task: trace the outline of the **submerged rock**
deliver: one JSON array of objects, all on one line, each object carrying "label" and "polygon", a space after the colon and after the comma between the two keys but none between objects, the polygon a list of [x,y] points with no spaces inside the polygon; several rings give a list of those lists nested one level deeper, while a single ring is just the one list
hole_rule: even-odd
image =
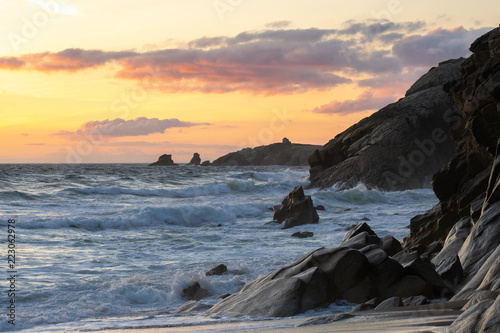
[{"label": "submerged rock", "polygon": [[205,273],[207,277],[208,276],[221,275],[227,271],[227,267],[223,264],[221,264],[213,268]]},{"label": "submerged rock", "polygon": [[209,291],[201,287],[199,283],[195,281],[195,283],[191,285],[184,289],[183,290],[183,295],[186,299],[198,301],[211,295]]},{"label": "submerged rock", "polygon": [[274,219],[278,223],[283,223],[283,229],[291,228],[300,225],[318,223],[319,217],[313,204],[311,196],[305,196],[302,186],[296,186],[289,195],[284,198],[281,204],[274,207],[273,221]]}]

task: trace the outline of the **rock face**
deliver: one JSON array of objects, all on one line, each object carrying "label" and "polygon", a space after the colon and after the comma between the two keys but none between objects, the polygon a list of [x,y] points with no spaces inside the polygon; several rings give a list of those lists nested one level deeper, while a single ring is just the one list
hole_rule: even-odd
[{"label": "rock face", "polygon": [[291,228],[300,225],[318,223],[319,217],[312,201],[311,196],[305,196],[302,186],[296,186],[289,195],[285,197],[280,205],[274,206],[273,211],[274,211],[273,220],[279,223],[283,223],[283,229]]},{"label": "rock face", "polygon": [[[253,281],[248,284],[239,292],[224,299],[205,313],[209,315],[239,316],[248,315],[279,317],[296,315],[313,308],[325,306],[338,299],[342,299],[356,303],[363,303],[375,298],[380,302],[393,297],[402,298],[414,296],[420,296],[429,298],[440,297],[440,289],[435,289],[443,284],[436,272],[424,263],[402,264],[387,255],[379,246],[381,242],[377,235],[366,225],[359,225],[347,234],[339,248],[321,248],[308,253],[294,263]],[[416,260],[422,260],[417,255]],[[354,243],[355,248],[349,246]]]},{"label": "rock face", "polygon": [[199,154],[198,153],[194,153],[192,158],[190,162],[189,161],[189,165],[200,165],[201,163],[201,159]]},{"label": "rock face", "polygon": [[152,163],[148,166],[171,166],[175,165],[174,161],[172,159],[171,155],[164,154],[159,157],[157,162]]},{"label": "rock face", "polygon": [[500,154],[500,29],[497,28],[476,40],[469,49],[474,53],[463,63],[462,74],[457,81],[445,86],[455,105],[454,112],[450,118],[451,135],[458,144],[457,152],[451,159],[447,166],[434,175],[432,182],[433,189],[440,202],[434,209],[411,220],[410,235],[405,241],[405,248],[420,244],[427,245],[434,241],[447,238],[445,246],[434,262],[438,267],[446,262],[452,263],[458,260],[463,269],[465,282],[477,272],[488,256],[499,245],[500,227]]},{"label": "rock face", "polygon": [[458,144],[457,152],[450,160],[447,166],[437,172],[432,179],[432,187],[440,203],[429,211],[411,220],[409,237],[405,239],[404,245],[406,249],[427,247],[434,242],[444,240],[444,247],[432,259],[438,274],[445,280],[452,283],[456,293],[451,300],[465,300],[464,313],[449,327],[452,332],[495,332],[499,330],[500,288],[500,34],[500,27],[478,38],[469,48],[473,53],[462,65],[461,74],[456,80],[444,86],[454,104],[453,112],[449,118],[451,136]]},{"label": "rock face", "polygon": [[448,121],[453,105],[450,99],[443,89],[443,85],[457,78],[460,74],[460,67],[465,59],[449,60],[432,69],[415,83],[408,91],[405,98],[387,106],[369,117],[362,120],[334,138],[322,148],[315,151],[309,158],[311,186],[318,187],[329,187],[337,184],[344,187],[352,187],[361,182],[368,186],[390,191],[420,188],[430,183],[430,179],[435,172],[444,167],[456,150],[456,144],[450,137]]},{"label": "rock face", "polygon": [[292,144],[288,139],[284,138],[282,143],[276,143],[266,146],[261,146],[254,148],[246,148],[242,150],[225,155],[215,160],[212,164],[216,166],[262,166],[275,165],[298,166],[306,166],[308,158],[314,150],[321,148],[321,146],[302,144]]}]

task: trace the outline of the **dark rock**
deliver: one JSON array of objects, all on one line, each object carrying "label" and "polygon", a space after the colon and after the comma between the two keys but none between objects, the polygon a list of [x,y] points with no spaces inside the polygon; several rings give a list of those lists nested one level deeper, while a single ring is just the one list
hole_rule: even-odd
[{"label": "dark rock", "polygon": [[211,164],[212,163],[208,160],[204,161],[201,163],[201,166],[210,166]]},{"label": "dark rock", "polygon": [[401,280],[389,288],[381,294],[381,298],[387,298],[391,296],[397,296],[402,298],[417,295],[422,295],[429,298],[433,298],[433,290],[432,286],[421,278],[417,276],[405,275]]},{"label": "dark rock", "polygon": [[367,235],[376,236],[375,232],[370,228],[368,224],[364,223],[358,224],[360,223],[352,225],[344,237],[342,241],[342,243],[343,243],[357,235],[363,232],[367,232],[369,234]]},{"label": "dark rock", "polygon": [[182,306],[175,310],[175,313],[181,313],[185,314],[189,313],[190,314],[197,313],[201,313],[207,310],[212,306],[209,305],[200,303],[196,301],[192,300],[185,303]]},{"label": "dark rock", "polygon": [[164,154],[159,157],[157,162],[152,163],[148,166],[171,166],[175,165],[174,161],[172,159],[171,155]]},{"label": "dark rock", "polygon": [[285,137],[285,138],[282,139],[282,144],[291,144],[290,140],[289,139]]},{"label": "dark rock", "polygon": [[224,299],[232,295],[230,293],[226,293],[221,295],[220,295],[216,298],[219,299]]},{"label": "dark rock", "polygon": [[246,286],[238,293],[232,295],[226,298],[204,313],[210,315],[240,316],[247,315],[277,317],[283,317],[292,316],[306,311],[315,307],[327,305],[330,301],[329,295],[332,293],[328,288],[327,276],[321,269],[314,267],[297,274],[293,277],[281,278],[276,278],[271,274],[258,279]]},{"label": "dark rock", "polygon": [[418,251],[404,250],[400,252],[393,256],[393,260],[394,259],[404,266],[419,258]]},{"label": "dark rock", "polygon": [[440,276],[438,274],[431,265],[425,262],[421,258],[417,258],[411,262],[403,265],[406,275],[415,275],[421,277],[422,279],[433,287],[435,296],[449,296],[451,293],[451,291]]},{"label": "dark rock", "polygon": [[473,306],[485,300],[495,300],[500,294],[500,292],[496,291],[484,290],[480,290],[475,292],[470,296],[469,300],[466,304],[462,309],[463,311],[467,310]]},{"label": "dark rock", "polygon": [[253,148],[246,148],[239,151],[230,153],[214,160],[212,164],[216,166],[257,166],[277,165],[298,166],[304,166],[308,164],[308,157],[312,154],[314,150],[321,148],[321,146],[301,144],[293,144],[288,142],[286,143],[276,143],[266,146],[261,146]]},{"label": "dark rock", "polygon": [[481,328],[483,325],[487,316],[486,314],[492,306],[495,301],[491,300],[485,300],[473,306],[461,314],[453,323],[449,328],[449,332],[466,333],[480,332]]},{"label": "dark rock", "polygon": [[500,291],[500,245],[498,245],[496,249],[487,259],[479,270],[469,279],[467,283],[451,300],[464,300],[468,299],[478,290]]},{"label": "dark rock", "polygon": [[[382,294],[386,292],[386,290],[396,283],[401,280],[404,275],[404,269],[402,265],[392,258],[389,257],[373,268],[372,269],[371,275],[376,287],[379,292],[379,297],[383,298]],[[391,297],[390,293],[386,293],[387,297]]]},{"label": "dark rock", "polygon": [[313,232],[304,231],[306,232],[297,232],[291,235],[291,237],[302,238],[306,238],[315,236]]},{"label": "dark rock", "polygon": [[381,249],[376,245],[373,244],[360,249],[360,252],[364,254],[368,260],[370,264],[375,266],[378,265],[388,257],[387,253]]},{"label": "dark rock", "polygon": [[375,309],[381,302],[380,298],[376,297],[375,297],[364,303],[360,304],[352,309],[350,312],[357,312],[371,310]]},{"label": "dark rock", "polygon": [[359,221],[371,221],[369,218],[365,217],[364,217]]},{"label": "dark rock", "polygon": [[352,247],[350,248],[360,249],[369,245],[375,244],[376,245],[380,243],[380,239],[375,235],[371,235],[367,232],[366,231],[355,235],[346,240],[341,243],[341,246]]},{"label": "dark rock", "polygon": [[429,304],[429,301],[427,297],[420,295],[418,296],[414,296],[403,298],[402,301],[404,306],[418,306],[422,305]]},{"label": "dark rock", "polygon": [[211,295],[209,291],[201,287],[199,283],[195,281],[195,283],[184,289],[183,290],[183,296],[188,299],[191,300],[199,301],[199,300],[210,296]]},{"label": "dark rock", "polygon": [[338,314],[323,316],[315,317],[307,320],[303,323],[298,324],[294,327],[303,327],[328,324],[340,321],[354,317],[353,316],[353,315],[346,313],[340,313],[342,314]]},{"label": "dark rock", "polygon": [[375,309],[376,310],[381,311],[390,310],[397,307],[402,307],[403,305],[402,299],[399,297],[393,297],[389,298],[380,303]]},{"label": "dark rock", "polygon": [[207,277],[208,276],[221,275],[227,271],[227,267],[223,264],[221,264],[213,268],[205,273]]},{"label": "dark rock", "polygon": [[325,207],[323,205],[319,205],[315,207],[317,209],[315,210],[326,211]]},{"label": "dark rock", "polygon": [[388,235],[383,237],[380,240],[380,248],[388,254],[386,255],[392,256],[396,254],[401,251],[402,251],[402,247],[400,242],[392,236]]},{"label": "dark rock", "polygon": [[451,82],[460,75],[460,65],[463,59],[459,59],[440,64],[438,68],[432,70],[415,83],[405,98],[387,106],[349,128],[331,140],[321,149],[314,152],[309,158],[311,186],[325,188],[337,184],[343,188],[355,186],[361,182],[371,188],[393,191],[420,188],[429,183],[432,175],[445,166],[456,149],[456,144],[451,138],[447,111],[452,109],[453,105],[448,95],[443,89],[443,84]]},{"label": "dark rock", "polygon": [[198,153],[194,153],[192,158],[190,162],[189,161],[189,165],[200,165],[201,163],[201,159],[199,154]]},{"label": "dark rock", "polygon": [[302,186],[296,186],[289,195],[285,197],[280,205],[274,207],[273,221],[274,219],[279,223],[283,223],[283,229],[294,227],[300,225],[318,223],[319,218],[310,196],[305,196]]}]

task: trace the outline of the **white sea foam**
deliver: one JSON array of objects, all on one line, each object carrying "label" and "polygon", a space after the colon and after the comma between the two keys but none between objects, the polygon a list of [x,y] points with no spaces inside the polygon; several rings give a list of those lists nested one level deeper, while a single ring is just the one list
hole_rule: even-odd
[{"label": "white sea foam", "polygon": [[[304,253],[321,246],[332,247],[339,245],[347,226],[368,218],[370,226],[380,235],[393,234],[400,239],[408,234],[407,226],[411,217],[431,207],[438,201],[429,189],[390,193],[372,190],[360,185],[350,190],[339,191],[335,188],[305,191],[312,196],[315,205],[324,205],[327,211],[319,211],[320,224],[302,226],[284,231],[277,225],[264,225],[273,218],[270,208],[280,203],[294,186],[307,184],[308,168],[257,167],[253,168],[149,168],[140,165],[8,166],[3,165],[0,214],[17,220],[16,231],[19,235],[19,279],[22,289],[17,296],[19,304],[17,329],[33,332],[167,325],[176,325],[227,320],[198,316],[187,317],[173,314],[176,308],[183,304],[182,289],[196,281],[213,295],[203,302],[214,304],[218,295],[237,292],[243,284],[296,260]],[[224,275],[207,277],[204,272],[223,262],[229,269]],[[290,238],[294,231],[312,231],[316,236],[306,239]],[[10,326],[1,320],[0,331],[7,331]],[[6,285],[0,285],[0,293],[6,293]],[[342,308],[338,303],[329,311]]]}]

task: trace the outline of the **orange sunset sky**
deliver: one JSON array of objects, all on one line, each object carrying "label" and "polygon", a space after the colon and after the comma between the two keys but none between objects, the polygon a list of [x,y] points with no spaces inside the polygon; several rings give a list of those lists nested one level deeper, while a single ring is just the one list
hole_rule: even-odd
[{"label": "orange sunset sky", "polygon": [[175,162],[188,162],[194,152],[200,153],[203,160],[212,160],[228,152],[279,141],[285,136],[295,143],[324,144],[338,133],[382,107],[399,99],[416,79],[441,61],[468,55],[470,43],[487,31],[499,25],[500,1],[436,1],[384,0],[380,1],[272,0],[84,0],[0,0],[0,163],[79,163],[112,162],[145,163],[154,161],[163,153],[172,154]]}]

